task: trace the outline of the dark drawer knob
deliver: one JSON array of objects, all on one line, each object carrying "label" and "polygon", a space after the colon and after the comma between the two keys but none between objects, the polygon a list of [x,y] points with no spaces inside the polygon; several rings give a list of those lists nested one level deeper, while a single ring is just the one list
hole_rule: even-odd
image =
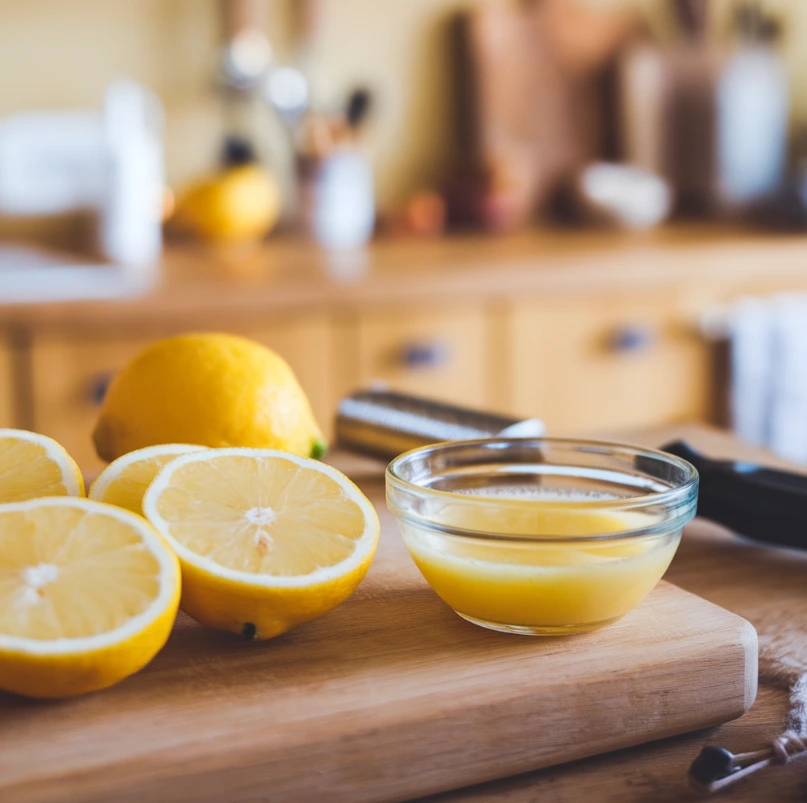
[{"label": "dark drawer knob", "polygon": [[627,326],[617,328],[612,334],[609,340],[610,349],[616,352],[630,354],[643,352],[649,349],[655,341],[656,337],[655,333],[651,327],[640,325],[625,325]]},{"label": "dark drawer knob", "polygon": [[401,361],[407,368],[432,368],[444,365],[449,361],[450,355],[447,345],[439,342],[414,342],[404,346],[401,355]]},{"label": "dark drawer knob", "polygon": [[91,380],[89,390],[89,397],[94,406],[100,406],[105,398],[108,389],[114,375],[112,372],[105,372],[97,375]]}]

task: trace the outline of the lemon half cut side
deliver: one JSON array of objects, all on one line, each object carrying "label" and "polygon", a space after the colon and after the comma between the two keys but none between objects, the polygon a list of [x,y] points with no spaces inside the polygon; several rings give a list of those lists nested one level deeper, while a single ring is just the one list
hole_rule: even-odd
[{"label": "lemon half cut side", "polygon": [[183,571],[182,610],[204,624],[259,639],[272,637],[323,614],[340,604],[353,592],[369,568],[378,543],[379,523],[375,509],[361,491],[338,470],[314,460],[275,450],[233,448],[191,453],[178,457],[163,468],[146,493],[143,505],[146,516],[177,552]]},{"label": "lemon half cut side", "polygon": [[93,482],[88,493],[88,498],[120,507],[142,515],[142,502],[145,492],[162,467],[181,454],[202,450],[206,447],[183,444],[162,444],[144,448],[128,453],[109,464]]},{"label": "lemon half cut side", "polygon": [[145,666],[165,644],[175,619],[180,595],[180,572],[177,558],[166,543],[144,518],[119,508],[84,499],[47,498],[0,505],[0,689],[35,697],[50,698],[86,693],[112,685]]},{"label": "lemon half cut side", "polygon": [[52,496],[84,497],[84,485],[81,473],[77,465],[64,448],[53,439],[37,433],[16,429],[0,428],[0,503],[24,501],[28,499]]}]

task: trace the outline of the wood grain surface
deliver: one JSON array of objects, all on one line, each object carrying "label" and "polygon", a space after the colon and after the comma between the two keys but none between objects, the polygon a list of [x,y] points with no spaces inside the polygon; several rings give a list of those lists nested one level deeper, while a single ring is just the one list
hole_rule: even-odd
[{"label": "wood grain surface", "polygon": [[14,373],[11,348],[0,339],[0,427],[13,427],[17,425],[13,390]]},{"label": "wood grain surface", "polygon": [[[383,513],[382,547],[370,574],[355,596],[332,614],[270,643],[246,643],[201,627],[182,616],[167,647],[145,671],[110,690],[71,701],[40,703],[0,695],[0,800],[18,803],[136,801],[309,801],[325,794],[329,801],[393,801],[501,777],[722,722],[740,715],[753,701],[756,690],[756,637],[752,627],[739,617],[663,582],[641,607],[611,628],[569,639],[530,639],[485,631],[458,618],[427,587],[407,555],[389,514]],[[378,476],[364,485],[380,508],[384,501]]]}]

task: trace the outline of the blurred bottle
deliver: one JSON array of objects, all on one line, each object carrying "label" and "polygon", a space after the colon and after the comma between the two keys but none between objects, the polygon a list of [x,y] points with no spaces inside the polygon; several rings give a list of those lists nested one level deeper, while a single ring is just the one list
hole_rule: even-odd
[{"label": "blurred bottle", "polygon": [[676,211],[688,215],[710,214],[715,205],[715,183],[717,171],[716,104],[716,88],[721,68],[721,56],[713,41],[707,26],[706,5],[704,0],[670,0],[670,10],[677,23],[676,42],[664,46],[651,42],[640,43],[626,50],[621,60],[619,95],[621,99],[621,147],[623,160],[665,179],[672,189],[676,202]]},{"label": "blurred bottle", "polygon": [[773,194],[783,185],[786,173],[790,105],[788,76],[783,60],[774,48],[780,32],[778,22],[762,15],[757,4],[743,3],[736,12],[735,21],[739,44],[725,66],[717,86],[719,191],[723,200],[730,205],[744,205]]},{"label": "blurred bottle", "polygon": [[98,232],[100,250],[113,262],[134,265],[149,265],[157,259],[162,247],[162,217],[165,179],[162,140],[164,113],[161,105],[155,96],[135,83],[121,80],[106,92],[103,131],[107,157],[106,164],[107,179],[102,198]]},{"label": "blurred bottle", "polygon": [[362,247],[370,238],[374,229],[375,209],[372,169],[366,157],[355,149],[343,149],[335,152],[324,160],[313,190],[313,207],[312,214],[313,230],[318,242],[326,248],[337,249],[350,249]]},{"label": "blurred bottle", "polygon": [[322,246],[329,249],[347,251],[362,248],[372,236],[375,224],[375,204],[374,179],[371,163],[360,146],[361,135],[367,123],[372,105],[372,96],[368,90],[359,87],[348,96],[343,113],[334,115],[308,114],[303,123],[297,158],[301,217],[304,228],[311,233]]}]

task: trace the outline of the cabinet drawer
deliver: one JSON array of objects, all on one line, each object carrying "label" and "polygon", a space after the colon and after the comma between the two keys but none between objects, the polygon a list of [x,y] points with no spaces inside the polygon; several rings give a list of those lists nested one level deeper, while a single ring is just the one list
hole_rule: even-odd
[{"label": "cabinet drawer", "polygon": [[708,418],[710,394],[710,352],[677,308],[675,299],[657,295],[612,299],[588,298],[517,304],[510,309],[506,339],[509,358],[510,390],[514,414],[542,417],[553,433],[582,433],[627,427],[632,428]]},{"label": "cabinet drawer", "polygon": [[[161,332],[152,336],[108,337],[104,332],[95,337],[76,338],[52,335],[36,337],[31,349],[34,421],[36,429],[57,439],[74,457],[87,475],[95,475],[104,465],[95,454],[91,436],[107,384],[123,365],[151,342],[175,333]],[[329,326],[326,317],[316,315],[279,321],[268,326],[221,327],[220,331],[230,331],[244,335],[273,348],[291,364],[310,399],[318,420],[327,432],[330,427],[333,408]]]},{"label": "cabinet drawer", "polygon": [[15,393],[22,391],[15,387],[11,352],[10,348],[0,341],[0,427],[14,427],[17,423],[15,419]]},{"label": "cabinet drawer", "polygon": [[482,407],[488,402],[486,390],[486,318],[483,306],[474,307],[398,310],[386,309],[360,315],[358,322],[358,342],[356,348],[356,384],[359,388],[379,385],[415,394]]},{"label": "cabinet drawer", "polygon": [[31,350],[31,364],[34,426],[36,430],[54,438],[71,454],[85,473],[91,476],[97,473],[104,464],[95,455],[91,435],[106,387],[114,374],[128,361],[151,342],[151,338],[111,338],[101,333],[96,337],[88,340],[45,336],[34,339]]}]

